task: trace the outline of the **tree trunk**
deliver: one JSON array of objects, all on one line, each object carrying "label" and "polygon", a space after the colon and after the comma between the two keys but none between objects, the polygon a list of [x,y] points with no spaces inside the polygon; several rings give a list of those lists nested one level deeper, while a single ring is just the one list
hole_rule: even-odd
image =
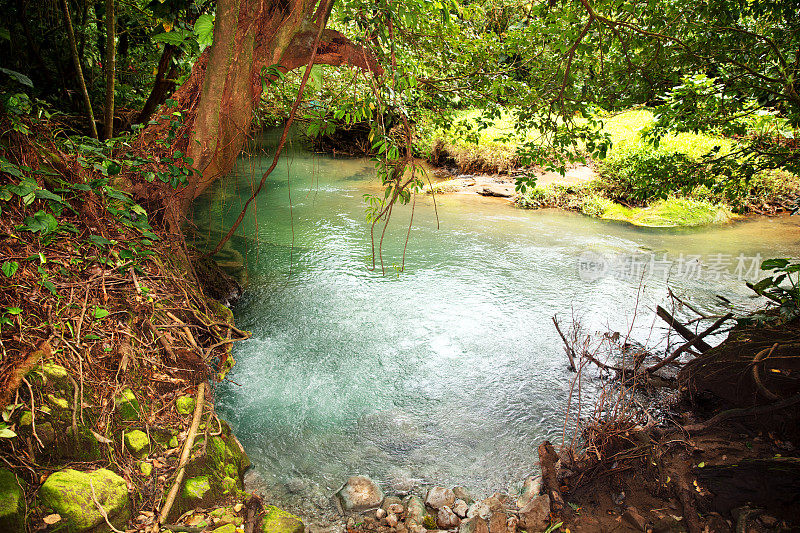
[{"label": "tree trunk", "polygon": [[165,44],[157,69],[156,77],[150,93],[142,109],[134,122],[136,124],[142,124],[147,122],[155,111],[165,100],[170,91],[174,90],[175,84],[174,80],[177,75],[177,69],[171,63],[177,49],[174,45]]},{"label": "tree trunk", "polygon": [[106,80],[105,110],[104,119],[104,135],[107,139],[113,137],[114,126],[113,126],[115,102],[115,74],[116,52],[116,24],[114,0],[105,0],[106,36],[105,72]]},{"label": "tree trunk", "polygon": [[[190,77],[172,96],[183,113],[183,124],[177,132],[173,146],[188,155],[197,174],[184,186],[178,189],[168,205],[172,217],[184,213],[193,200],[216,180],[231,170],[249,132],[254,112],[262,94],[262,71],[273,65],[285,72],[305,65],[311,57],[313,43],[320,25],[325,23],[333,0],[218,0],[213,45],[203,53],[193,67]],[[324,29],[315,61],[319,64],[340,65],[345,63],[376,72],[381,70],[373,58],[337,31]],[[156,139],[166,137],[169,132],[170,117],[144,130],[141,141],[149,144]]]},{"label": "tree trunk", "polygon": [[98,138],[98,135],[90,98],[86,86],[82,71],[80,58],[78,54],[74,31],[68,5],[67,0],[61,0],[62,8],[65,25],[70,45],[73,62],[76,70],[76,74],[83,97],[90,126],[91,133],[94,138]]}]

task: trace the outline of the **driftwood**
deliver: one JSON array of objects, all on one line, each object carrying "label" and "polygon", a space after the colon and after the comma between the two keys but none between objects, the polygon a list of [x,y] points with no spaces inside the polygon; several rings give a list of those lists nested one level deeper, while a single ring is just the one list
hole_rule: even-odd
[{"label": "driftwood", "polygon": [[570,344],[565,336],[560,329],[559,324],[555,315],[552,318],[553,323],[565,346],[566,353],[569,360],[571,370],[575,372],[577,370],[574,359],[575,357],[574,349]]},{"label": "driftwood", "polygon": [[[687,328],[671,315],[670,313],[660,306],[657,306],[656,311],[657,316],[661,318],[680,335],[687,341],[689,341],[697,335]],[[710,349],[712,347],[704,341],[701,340],[695,344],[696,348],[702,353]]]},{"label": "driftwood", "polygon": [[697,343],[702,342],[702,339],[715,331],[726,321],[733,317],[730,312],[716,321],[708,328],[706,330],[690,339],[685,343],[676,349],[672,354],[661,361],[647,368],[647,372],[651,373],[659,369],[677,359],[684,351],[693,346],[697,347]]}]

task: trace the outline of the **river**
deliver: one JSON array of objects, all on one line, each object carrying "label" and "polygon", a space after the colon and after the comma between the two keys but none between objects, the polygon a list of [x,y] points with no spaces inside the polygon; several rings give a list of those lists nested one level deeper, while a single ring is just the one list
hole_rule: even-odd
[{"label": "river", "polygon": [[[234,311],[238,327],[252,331],[253,338],[235,346],[236,367],[217,389],[219,415],[230,421],[255,466],[251,479],[269,496],[304,514],[326,510],[328,497],[352,474],[368,474],[390,490],[428,482],[465,486],[478,495],[512,489],[536,468],[536,446],[544,437],[560,443],[571,374],[551,316],[578,317],[588,331],[629,331],[638,342],[658,347],[665,331],[653,316],[655,305],[667,303],[667,284],[709,313],[724,312],[730,306],[716,295],[725,296],[740,310],[759,305],[742,280],[755,278],[759,258],[800,256],[800,217],[762,218],[702,229],[644,229],[555,210],[517,210],[501,200],[461,194],[437,197],[435,210],[431,196],[418,196],[402,272],[400,268],[411,208],[396,209],[383,244],[384,271],[373,269],[369,230],[362,194],[380,193],[370,161],[315,155],[291,145],[232,242],[246,264],[250,284]],[[272,158],[255,155],[242,157],[234,172],[196,205],[195,216],[202,233],[213,237],[234,218]]]}]

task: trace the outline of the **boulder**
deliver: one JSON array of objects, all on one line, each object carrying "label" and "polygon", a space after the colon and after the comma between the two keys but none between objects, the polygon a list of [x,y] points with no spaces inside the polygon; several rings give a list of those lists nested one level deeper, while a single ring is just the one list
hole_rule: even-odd
[{"label": "boulder", "polygon": [[459,529],[459,533],[489,533],[488,523],[483,519],[477,516],[475,516],[461,521]]},{"label": "boulder", "polygon": [[437,510],[445,506],[452,508],[455,502],[456,497],[453,491],[450,489],[442,487],[432,487],[428,492],[424,503]]},{"label": "boulder", "polygon": [[304,524],[300,518],[292,514],[271,505],[264,507],[264,514],[261,524],[261,533],[303,533],[305,528]]},{"label": "boulder", "polygon": [[408,526],[415,525],[422,526],[426,515],[426,510],[423,501],[417,496],[411,495],[405,502],[405,506],[407,511],[406,518],[406,522]]},{"label": "boulder", "polygon": [[58,364],[46,362],[42,364],[41,369],[47,380],[54,388],[63,390],[68,389],[70,385],[68,372],[66,368]]},{"label": "boulder", "polygon": [[93,472],[84,472],[71,469],[66,469],[51,474],[44,483],[39,492],[43,507],[50,509],[61,516],[66,530],[70,532],[81,532],[105,524],[105,520],[95,504],[94,499],[102,505],[111,523],[119,529],[124,529],[130,514],[130,504],[126,481],[110,470],[100,469]]},{"label": "boulder", "polygon": [[389,512],[393,512],[389,510],[390,506],[396,504],[402,506],[402,501],[399,497],[395,496],[387,496],[384,500],[381,507]]},{"label": "boulder", "polygon": [[229,523],[218,527],[212,530],[212,533],[237,533],[236,526],[233,524]]},{"label": "boulder", "polygon": [[128,421],[139,420],[140,405],[134,394],[130,388],[125,388],[114,398],[115,408],[117,413],[122,420]]},{"label": "boulder", "polygon": [[126,447],[131,454],[140,459],[147,456],[150,451],[150,440],[146,433],[140,430],[132,430],[134,431],[125,432],[124,437],[124,442]]},{"label": "boulder", "polygon": [[0,531],[11,533],[22,533],[26,530],[25,525],[25,497],[23,488],[21,483],[11,471],[7,469],[0,469]]},{"label": "boulder", "polygon": [[455,514],[461,518],[465,518],[467,516],[468,506],[464,500],[460,499],[456,499],[452,509]]},{"label": "boulder", "polygon": [[368,476],[351,476],[348,480],[335,495],[342,510],[346,512],[353,511],[361,511],[371,509],[380,506],[384,498],[383,490],[372,480]]},{"label": "boulder", "polygon": [[457,499],[463,500],[468,505],[474,503],[475,499],[464,487],[457,486],[453,488],[453,492]]},{"label": "boulder", "polygon": [[541,494],[542,484],[542,476],[529,476],[524,482],[522,491],[517,501],[517,507],[520,509],[524,508],[533,498]]},{"label": "boulder", "polygon": [[450,507],[445,505],[440,508],[437,513],[437,524],[440,529],[452,529],[457,528],[460,524],[460,518],[452,511]]},{"label": "boulder", "polygon": [[549,495],[545,494],[531,499],[526,506],[519,511],[520,527],[528,531],[538,531],[546,529],[549,523],[550,507],[550,500]]},{"label": "boulder", "polygon": [[494,511],[491,516],[488,524],[490,533],[507,533],[507,529],[508,516],[505,512],[501,511]]}]

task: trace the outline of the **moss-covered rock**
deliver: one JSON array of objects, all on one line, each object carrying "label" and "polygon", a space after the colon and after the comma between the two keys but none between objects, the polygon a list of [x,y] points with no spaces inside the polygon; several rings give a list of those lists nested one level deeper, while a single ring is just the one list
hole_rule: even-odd
[{"label": "moss-covered rock", "polygon": [[33,419],[32,411],[27,410],[23,411],[19,419],[19,425],[24,427],[32,425]]},{"label": "moss-covered rock", "polygon": [[69,375],[67,369],[60,365],[53,363],[47,362],[42,364],[41,369],[47,380],[47,383],[58,389],[68,389],[70,386]]},{"label": "moss-covered rock", "polygon": [[74,429],[70,426],[56,438],[58,439],[56,450],[58,457],[81,461],[95,461],[102,458],[102,445],[90,430],[83,426],[77,426],[77,438],[75,438]]},{"label": "moss-covered rock", "polygon": [[138,464],[140,474],[144,477],[150,477],[152,473],[153,469],[153,465],[149,462],[145,461],[140,461]]},{"label": "moss-covered rock", "polygon": [[36,428],[37,434],[39,438],[45,446],[51,445],[55,440],[55,430],[51,422],[44,422],[42,423],[37,423]]},{"label": "moss-covered rock", "polygon": [[265,513],[261,523],[261,533],[304,533],[304,524],[300,518],[292,514],[282,510],[274,506],[269,505],[265,507]]},{"label": "moss-covered rock", "polygon": [[187,395],[181,396],[176,399],[176,409],[179,414],[185,415],[189,415],[193,413],[196,405],[196,401],[194,397]]},{"label": "moss-covered rock", "polygon": [[130,504],[125,480],[110,470],[100,469],[93,472],[83,472],[71,469],[66,469],[54,473],[47,478],[39,492],[42,504],[45,508],[61,515],[66,531],[71,533],[84,531],[101,526],[96,531],[106,530],[105,521],[94,502],[95,498],[100,503],[114,526],[123,530],[130,514]]},{"label": "moss-covered rock", "polygon": [[131,454],[139,458],[142,458],[148,455],[150,451],[150,440],[147,434],[140,430],[134,430],[132,431],[125,432],[124,437],[124,442],[126,447]]},{"label": "moss-covered rock", "polygon": [[60,397],[53,394],[47,394],[47,400],[49,405],[54,409],[64,411],[71,409],[69,403],[66,399]]},{"label": "moss-covered rock", "polygon": [[0,531],[11,533],[21,533],[25,531],[25,500],[23,487],[12,472],[6,469],[0,469]]},{"label": "moss-covered rock", "polygon": [[126,388],[119,393],[114,399],[116,411],[122,420],[130,421],[139,419],[140,407],[138,400],[130,388]]},{"label": "moss-covered rock", "polygon": [[233,524],[226,524],[221,526],[214,529],[212,533],[236,533],[236,526]]},{"label": "moss-covered rock", "polygon": [[180,510],[179,514],[182,514],[183,510],[198,507],[207,507],[216,499],[217,495],[213,489],[210,477],[207,475],[192,477],[185,480],[181,495],[178,509]]}]

